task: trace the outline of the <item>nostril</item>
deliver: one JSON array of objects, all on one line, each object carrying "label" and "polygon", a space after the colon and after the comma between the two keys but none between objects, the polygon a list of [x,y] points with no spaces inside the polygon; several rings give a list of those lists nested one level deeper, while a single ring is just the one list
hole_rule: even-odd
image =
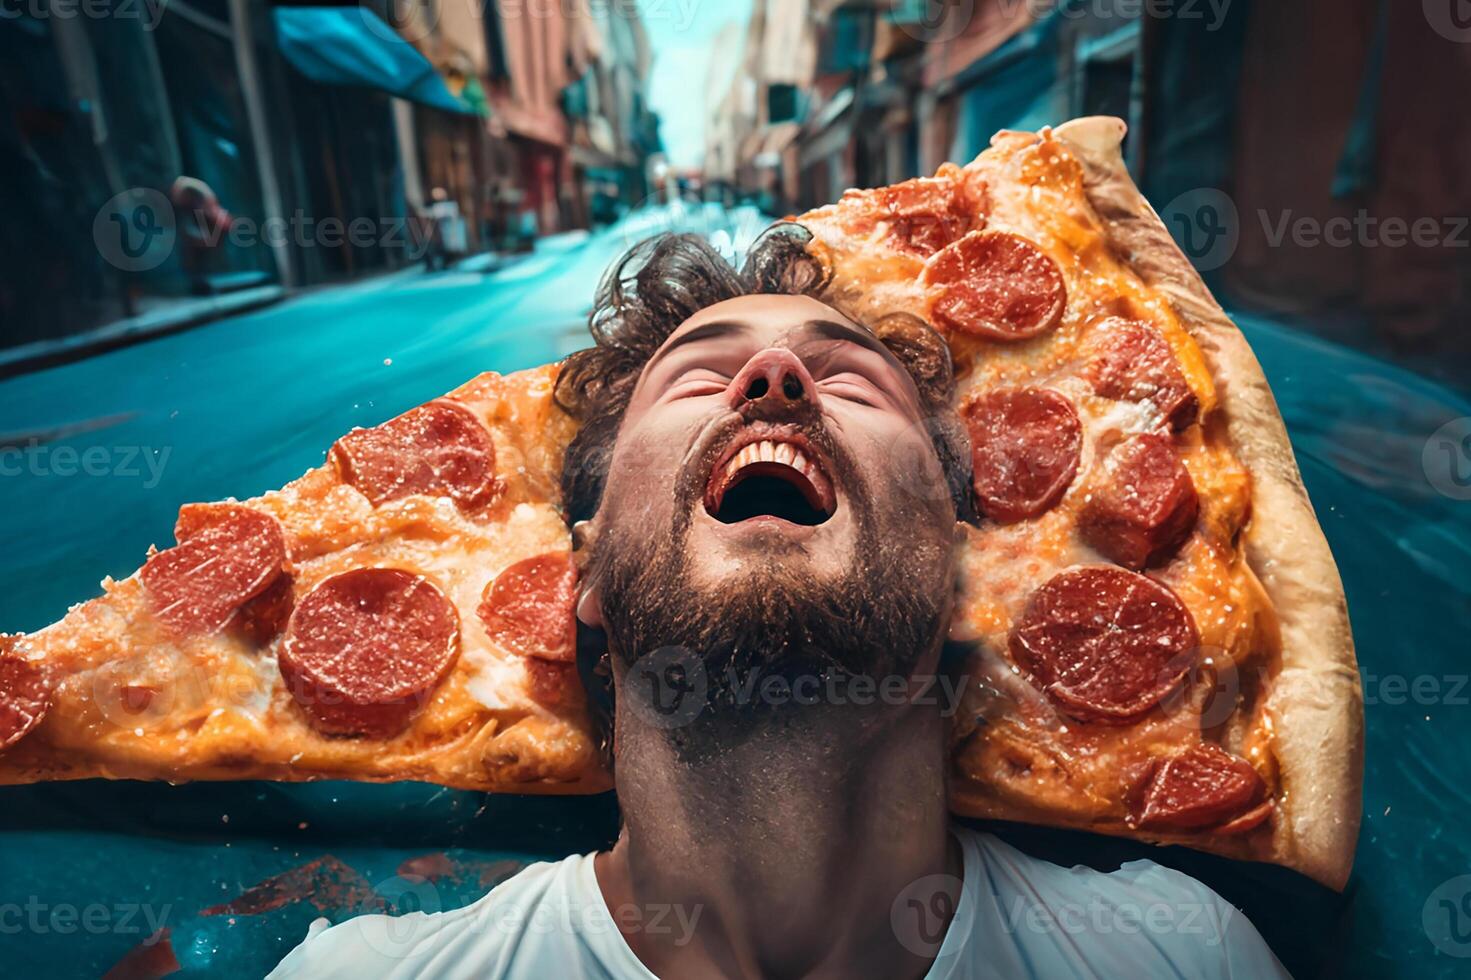
[{"label": "nostril", "polygon": [[782,384],[783,393],[788,400],[795,401],[801,399],[804,393],[804,389],[802,383],[794,374],[789,373],[784,376]]},{"label": "nostril", "polygon": [[757,377],[749,385],[745,393],[746,398],[753,401],[764,397],[768,390],[769,383],[766,377]]}]

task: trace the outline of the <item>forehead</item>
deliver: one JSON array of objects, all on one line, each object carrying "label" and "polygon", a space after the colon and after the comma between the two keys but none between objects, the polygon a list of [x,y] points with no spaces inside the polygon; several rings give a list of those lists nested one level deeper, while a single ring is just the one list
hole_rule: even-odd
[{"label": "forehead", "polygon": [[723,333],[747,335],[765,345],[778,344],[816,324],[840,327],[846,339],[881,350],[882,346],[871,333],[832,307],[808,295],[762,295],[741,296],[700,310],[679,326],[661,346],[661,350],[678,345],[692,334],[707,336]]}]

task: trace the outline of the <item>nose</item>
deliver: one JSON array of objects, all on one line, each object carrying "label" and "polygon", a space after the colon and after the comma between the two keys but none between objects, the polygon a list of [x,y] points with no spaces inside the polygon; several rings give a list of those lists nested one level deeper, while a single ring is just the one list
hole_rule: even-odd
[{"label": "nose", "polygon": [[730,383],[728,395],[731,406],[735,408],[756,404],[770,405],[795,404],[817,401],[815,383],[800,359],[787,349],[769,348],[754,355]]}]

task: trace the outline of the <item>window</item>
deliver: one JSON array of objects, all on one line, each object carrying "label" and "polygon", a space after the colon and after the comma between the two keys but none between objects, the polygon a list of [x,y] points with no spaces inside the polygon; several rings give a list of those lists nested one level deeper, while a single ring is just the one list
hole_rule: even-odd
[{"label": "window", "polygon": [[822,33],[822,49],[819,55],[819,72],[823,74],[863,71],[868,65],[873,44],[873,23],[870,11],[844,8],[834,11],[827,31]]},{"label": "window", "polygon": [[799,120],[800,115],[800,99],[798,90],[795,85],[784,83],[776,83],[769,86],[767,94],[768,122],[772,124]]},{"label": "window", "polygon": [[1073,102],[1073,116],[1108,115],[1119,117],[1129,123],[1130,134],[1126,136],[1123,148],[1125,159],[1133,166],[1132,135],[1138,121],[1135,109],[1134,85],[1138,64],[1140,32],[1138,22],[1102,37],[1080,40],[1076,49]]},{"label": "window", "polygon": [[494,0],[484,0],[482,8],[486,38],[487,58],[487,75],[491,81],[510,79],[510,68],[505,45],[504,29],[499,9]]}]

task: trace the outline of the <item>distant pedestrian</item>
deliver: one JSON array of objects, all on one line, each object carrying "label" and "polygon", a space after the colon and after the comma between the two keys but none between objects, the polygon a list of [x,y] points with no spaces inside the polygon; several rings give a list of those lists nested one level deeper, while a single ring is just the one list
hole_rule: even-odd
[{"label": "distant pedestrian", "polygon": [[216,194],[208,184],[194,177],[180,176],[171,185],[169,197],[175,210],[176,226],[181,247],[180,257],[183,270],[189,281],[191,291],[197,295],[206,295],[214,291],[209,279],[210,274],[216,271],[221,242],[234,223],[234,217],[220,203]]},{"label": "distant pedestrian", "polygon": [[426,268],[432,271],[436,268],[448,268],[451,262],[462,258],[468,252],[466,227],[457,202],[450,198],[443,187],[434,187],[431,192],[431,204],[428,210],[430,222],[430,235],[429,246],[426,252]]}]

